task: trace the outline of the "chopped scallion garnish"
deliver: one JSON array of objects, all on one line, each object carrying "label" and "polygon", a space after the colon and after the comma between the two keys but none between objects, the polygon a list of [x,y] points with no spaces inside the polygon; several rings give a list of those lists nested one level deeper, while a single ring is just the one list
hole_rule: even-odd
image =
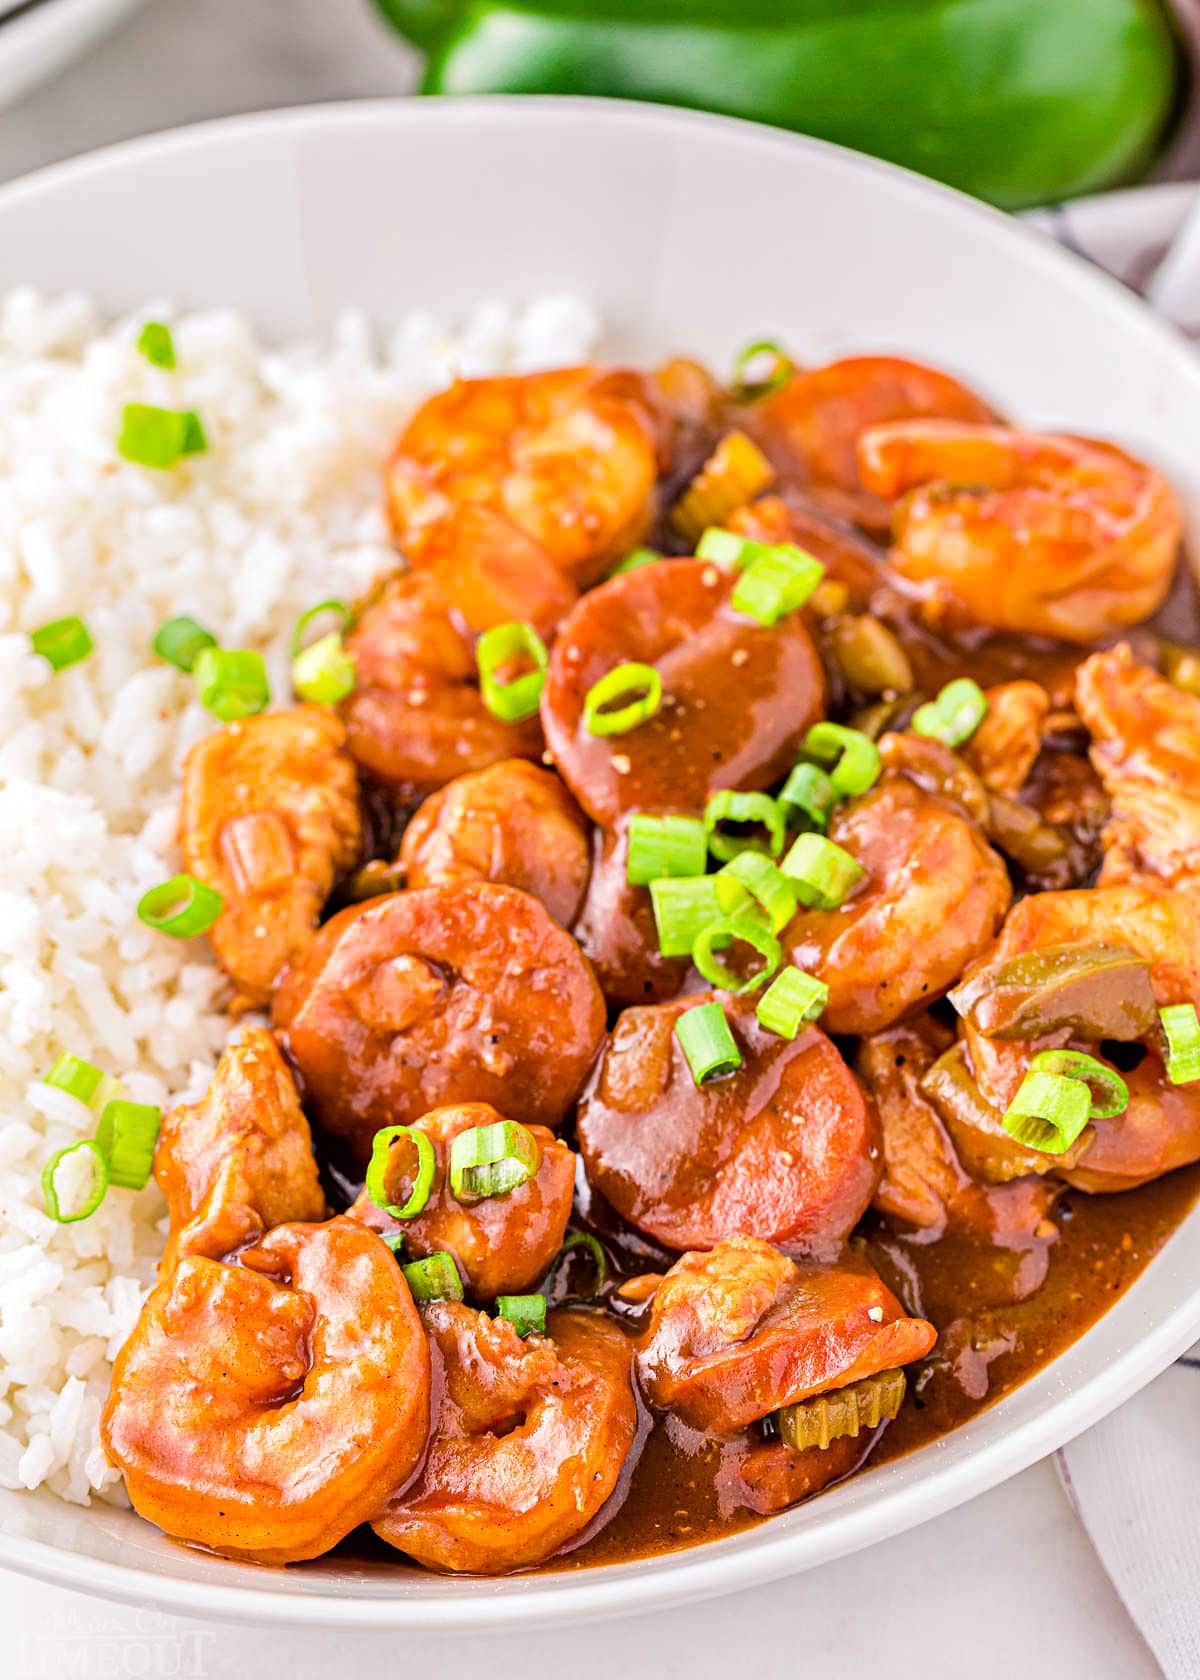
[{"label": "chopped scallion garnish", "polygon": [[1170,1082],[1175,1085],[1189,1083],[1200,1078],[1200,1023],[1195,1006],[1189,1003],[1169,1006],[1160,1009],[1158,1013],[1167,1042],[1168,1050],[1166,1069]]},{"label": "chopped scallion garnish", "polygon": [[777,545],[769,548],[743,571],[732,591],[729,604],[736,611],[752,618],[765,627],[771,627],[781,618],[803,606],[810,598],[824,576],[825,568],[815,557],[793,545]]},{"label": "chopped scallion garnish", "polygon": [[507,1194],[534,1178],[541,1164],[541,1149],[529,1129],[516,1121],[505,1120],[470,1128],[453,1139],[450,1152],[450,1182],[453,1195],[460,1201],[473,1201]]},{"label": "chopped scallion garnish", "polygon": [[663,694],[662,678],[655,667],[640,662],[626,662],[609,671],[590,688],[584,700],[583,722],[586,732],[595,736],[610,736],[627,733],[654,715],[661,705]]},{"label": "chopped scallion garnish", "polygon": [[155,634],[152,645],[155,653],[185,673],[191,673],[198,655],[206,649],[217,647],[217,639],[209,631],[189,617],[182,615],[167,620]]},{"label": "chopped scallion garnish", "polygon": [[838,800],[838,793],[828,775],[815,765],[801,762],[793,768],[778,796],[778,801],[793,822],[797,820],[791,813],[799,813],[799,820],[816,831],[825,832],[830,816]]},{"label": "chopped scallion garnish", "polygon": [[646,547],[639,547],[630,553],[614,566],[608,576],[613,577],[639,569],[646,565],[655,563],[664,558],[659,551]]},{"label": "chopped scallion garnish", "polygon": [[547,1301],[541,1293],[520,1295],[501,1295],[496,1297],[497,1315],[511,1323],[521,1338],[533,1333],[544,1334],[546,1330]]},{"label": "chopped scallion garnish", "polygon": [[821,835],[812,832],[800,834],[780,866],[784,873],[794,881],[797,898],[808,908],[834,909],[840,906],[866,874],[865,869],[845,849]]},{"label": "chopped scallion garnish", "polygon": [[353,615],[346,603],[337,598],[328,598],[314,605],[299,616],[293,627],[290,644],[290,657],[294,660],[302,653],[306,644],[306,633],[311,625],[320,617],[331,614],[337,621],[334,629],[340,633],[348,629],[353,621]]},{"label": "chopped scallion garnish", "polygon": [[164,470],[175,466],[183,457],[207,451],[207,441],[203,425],[195,411],[176,411],[144,404],[131,403],[125,406],[117,446],[119,453],[134,464]]},{"label": "chopped scallion garnish", "polygon": [[[697,937],[692,952],[694,966],[710,984],[734,994],[753,992],[775,973],[782,959],[782,949],[763,919],[750,912],[708,924]],[[749,946],[762,958],[761,967],[744,976],[740,975],[719,959],[716,953],[740,942]]]},{"label": "chopped scallion garnish", "polygon": [[824,720],[810,728],[805,738],[803,751],[828,768],[829,779],[836,794],[847,797],[865,793],[878,778],[881,770],[881,756],[875,742],[859,730]]},{"label": "chopped scallion garnish", "polygon": [[628,831],[627,880],[629,884],[643,886],[661,878],[698,876],[704,873],[707,862],[707,847],[704,824],[701,819],[679,815],[652,815],[648,813],[635,813],[630,817]]},{"label": "chopped scallion garnish", "polygon": [[143,327],[137,341],[137,348],[146,359],[154,365],[171,371],[176,367],[177,361],[172,334],[167,324],[156,321],[148,321]]},{"label": "chopped scallion garnish", "polygon": [[583,1249],[590,1255],[594,1269],[594,1281],[591,1293],[586,1299],[598,1299],[608,1278],[608,1261],[603,1247],[595,1236],[587,1232],[578,1232],[567,1236],[547,1271],[547,1277],[553,1276],[569,1253],[576,1249]]},{"label": "chopped scallion garnish", "polygon": [[729,915],[741,912],[752,901],[765,917],[773,934],[779,932],[796,913],[796,898],[794,885],[771,860],[759,853],[747,850],[735,855],[714,877],[717,901],[723,914]]},{"label": "chopped scallion garnish", "polygon": [[[480,638],[475,651],[482,698],[489,712],[500,721],[508,723],[519,722],[537,713],[548,664],[548,654],[545,644],[531,623],[511,622],[487,629]],[[498,672],[514,666],[533,666],[504,682],[500,680]]]},{"label": "chopped scallion garnish", "polygon": [[919,707],[913,716],[911,726],[913,732],[926,738],[934,739],[953,749],[965,743],[979,727],[987,713],[988,703],[982,690],[972,678],[960,678],[944,686],[934,700]]},{"label": "chopped scallion garnish", "polygon": [[138,902],[137,915],[144,924],[157,931],[179,938],[191,938],[203,933],[215,923],[223,908],[223,898],[219,892],[185,873],[181,873],[147,891]]},{"label": "chopped scallion garnish", "polygon": [[335,631],[329,633],[302,650],[292,661],[292,684],[294,692],[301,698],[315,704],[329,706],[335,704],[353,692],[357,681],[356,665],[352,657],[346,652],[341,634]]},{"label": "chopped scallion garnish", "polygon": [[[94,1139],[82,1139],[55,1151],[47,1161],[41,1175],[45,1211],[54,1222],[65,1224],[77,1222],[89,1217],[103,1202],[108,1186],[108,1167],[102,1150]],[[91,1176],[87,1188],[81,1192],[78,1202],[68,1211],[64,1209],[58,1186],[58,1174],[63,1164],[79,1154],[88,1158]]]},{"label": "chopped scallion garnish", "polygon": [[[432,1142],[426,1133],[413,1126],[398,1125],[380,1129],[374,1136],[371,1155],[365,1175],[365,1191],[374,1205],[398,1220],[415,1218],[425,1207],[433,1188],[436,1170],[436,1157]],[[415,1152],[411,1174],[411,1188],[406,1199],[400,1203],[394,1202],[389,1187],[395,1165],[394,1150],[402,1138]]]},{"label": "chopped scallion garnish", "polygon": [[117,1091],[118,1083],[115,1077],[85,1060],[64,1052],[58,1056],[42,1082],[66,1092],[87,1106],[97,1110],[101,1109]]},{"label": "chopped scallion garnish", "polygon": [[[721,789],[710,797],[705,812],[705,826],[710,852],[721,861],[727,861],[744,850],[764,851],[776,858],[782,850],[786,836],[786,817],[778,802],[765,793],[747,793]],[[726,829],[727,824],[760,828],[765,831],[765,836],[733,834]]]},{"label": "chopped scallion garnish", "polygon": [[731,1074],[742,1066],[743,1059],[730,1029],[721,1002],[713,1001],[686,1009],[676,1019],[674,1030],[697,1087],[709,1080]]},{"label": "chopped scallion garnish", "polygon": [[803,1025],[817,1020],[828,1003],[829,987],[814,976],[792,965],[777,975],[757,1004],[756,1017],[764,1029],[793,1041]]},{"label": "chopped scallion garnish", "polygon": [[743,537],[720,526],[710,526],[702,534],[695,550],[696,557],[726,567],[741,571],[770,551],[770,545],[751,539]]},{"label": "chopped scallion garnish", "polygon": [[196,655],[193,671],[199,699],[204,706],[223,722],[237,721],[261,712],[270,701],[270,688],[264,659],[260,653],[250,650],[231,650],[207,646]]},{"label": "chopped scallion garnish", "polygon": [[795,365],[783,349],[774,341],[762,340],[747,345],[735,359],[731,383],[731,393],[737,402],[747,404],[760,400],[785,385],[795,372]]},{"label": "chopped scallion garnish", "polygon": [[55,671],[60,671],[85,659],[93,650],[93,640],[84,622],[76,616],[69,616],[49,623],[32,632],[30,638],[33,651],[45,659]]},{"label": "chopped scallion garnish", "polygon": [[706,925],[722,915],[716,896],[715,876],[696,876],[680,878],[665,878],[651,882],[649,888],[658,936],[660,954],[665,957],[691,956],[696,938]]},{"label": "chopped scallion garnish", "polygon": [[162,1110],[156,1106],[136,1103],[122,1099],[114,1099],[105,1106],[98,1125],[96,1141],[106,1161],[109,1182],[112,1186],[136,1190],[144,1189],[152,1172],[154,1155],[162,1120]]},{"label": "chopped scallion garnish", "polygon": [[1128,1087],[1118,1073],[1097,1059],[1084,1053],[1063,1049],[1040,1052],[1032,1058],[1028,1071],[1002,1120],[1003,1128],[1017,1141],[1042,1153],[1063,1154],[1075,1141],[1090,1120],[1112,1118],[1125,1111],[1129,1101]]},{"label": "chopped scallion garnish", "polygon": [[461,1278],[454,1257],[448,1251],[439,1251],[431,1255],[402,1265],[401,1269],[414,1299],[417,1303],[427,1303],[440,1299],[462,1300],[464,1291]]}]

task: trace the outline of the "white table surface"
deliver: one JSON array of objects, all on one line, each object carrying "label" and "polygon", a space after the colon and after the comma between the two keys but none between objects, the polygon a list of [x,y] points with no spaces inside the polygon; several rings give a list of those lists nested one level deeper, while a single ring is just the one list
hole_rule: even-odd
[{"label": "white table surface", "polygon": [[[317,1680],[345,1671],[348,1656],[365,1672],[452,1675],[457,1680],[529,1680],[557,1672],[581,1680],[727,1680],[765,1680],[820,1672],[853,1678],[875,1672],[927,1680],[1072,1679],[1076,1676],[1150,1680],[1160,1672],[1124,1611],[1046,1462],[971,1504],[893,1541],[790,1581],[684,1610],[639,1618],[614,1648],[603,1626],[511,1636],[464,1637],[268,1633],[130,1610],[0,1572],[1,1675],[5,1680],[244,1679],[249,1675]],[[328,99],[408,92],[416,61],[376,20],[365,0],[151,0],[146,10],[84,60],[0,115],[0,180],[116,139],[237,111]]]}]

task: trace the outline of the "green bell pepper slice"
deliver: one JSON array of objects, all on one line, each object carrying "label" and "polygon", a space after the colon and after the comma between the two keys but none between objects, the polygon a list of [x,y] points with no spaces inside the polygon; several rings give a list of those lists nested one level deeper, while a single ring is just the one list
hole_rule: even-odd
[{"label": "green bell pepper slice", "polygon": [[1136,179],[1154,157],[1174,114],[1182,80],[1181,57],[1172,27],[1157,0],[377,0],[395,24],[430,53],[423,93],[529,92],[624,96],[715,111],[798,130],[893,161],[1013,210]]}]

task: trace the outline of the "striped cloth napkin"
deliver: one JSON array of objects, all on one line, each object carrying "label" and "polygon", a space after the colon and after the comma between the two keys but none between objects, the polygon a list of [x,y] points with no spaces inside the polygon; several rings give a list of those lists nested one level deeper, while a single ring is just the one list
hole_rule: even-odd
[{"label": "striped cloth napkin", "polygon": [[[1197,1449],[1197,1401],[1200,1396],[1200,1343],[1131,1401],[1056,1454],[1061,1481],[1110,1578],[1168,1680],[1199,1680],[1200,1656],[1200,1453]],[[1112,272],[1185,331],[1200,341],[1200,185],[1177,182],[1109,195],[1036,212],[1029,219],[1058,240]]]}]

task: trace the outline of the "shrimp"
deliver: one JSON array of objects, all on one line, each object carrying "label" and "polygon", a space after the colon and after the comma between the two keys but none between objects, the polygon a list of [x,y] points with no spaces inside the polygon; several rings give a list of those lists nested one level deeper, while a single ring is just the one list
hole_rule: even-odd
[{"label": "shrimp", "polygon": [[270,1034],[259,1027],[246,1027],[239,1043],[225,1050],[203,1099],[194,1105],[180,1105],[165,1115],[155,1153],[155,1177],[169,1204],[170,1236],[160,1263],[160,1273],[165,1276],[182,1253],[220,1259],[282,1222],[321,1220],[325,1214],[325,1203],[312,1150],[311,1137],[292,1079]]},{"label": "shrimp", "polygon": [[399,438],[386,470],[389,509],[398,542],[418,564],[439,521],[463,505],[483,506],[534,542],[562,573],[584,587],[598,580],[611,561],[639,543],[653,520],[659,463],[657,430],[650,398],[635,375],[584,367],[520,376],[458,381],[423,404]]},{"label": "shrimp", "polygon": [[1183,527],[1177,499],[1162,475],[1108,443],[932,419],[880,426],[863,434],[858,447],[859,469],[866,487],[885,497],[905,496],[895,511],[891,567],[919,589],[924,617],[934,625],[952,621],[1088,644],[1147,617],[1161,604],[1169,585]]},{"label": "shrimp", "polygon": [[344,1139],[361,1161],[369,1156],[375,1131],[384,1125],[411,1123],[435,1107],[469,1101],[492,1102],[514,1120],[557,1127],[575,1098],[604,1036],[605,1005],[589,966],[575,943],[538,901],[518,889],[486,882],[403,891],[347,908],[325,924],[305,962],[292,969],[275,998],[273,1018],[318,1120]]},{"label": "shrimp", "polygon": [[[968,1250],[995,1249],[996,1264],[987,1270],[989,1297],[973,1294],[975,1306],[1005,1303],[1029,1298],[1043,1283],[1057,1230],[1050,1218],[1059,1188],[1034,1174],[996,1186],[978,1182],[964,1169],[940,1116],[919,1082],[954,1039],[952,1033],[927,1016],[869,1037],[861,1045],[856,1068],[874,1098],[881,1121],[883,1172],[872,1206],[903,1234],[914,1234],[917,1241],[936,1240],[948,1254],[961,1244]],[[983,1270],[977,1264],[970,1269],[973,1279]]]},{"label": "shrimp", "polygon": [[538,758],[543,746],[537,718],[507,724],[490,714],[479,691],[475,639],[486,629],[511,621],[527,621],[545,638],[574,602],[577,593],[531,542],[485,509],[466,508],[440,524],[430,538],[425,563],[418,574],[397,573],[383,581],[361,607],[346,646],[357,667],[357,686],[343,706],[351,754],[373,777],[406,790],[430,791],[459,775],[510,757]]},{"label": "shrimp", "polygon": [[984,424],[995,417],[984,401],[954,378],[925,365],[889,356],[861,356],[843,359],[797,375],[759,406],[757,415],[764,442],[779,457],[782,470],[800,474],[810,493],[824,501],[831,510],[870,528],[887,529],[889,506],[860,481],[855,445],[865,430],[885,422],[933,417]]},{"label": "shrimp", "polygon": [[638,1343],[638,1370],[651,1403],[679,1415],[690,1427],[717,1434],[727,1434],[788,1405],[920,1359],[932,1348],[937,1336],[931,1323],[911,1317],[865,1262],[800,1266],[766,1242],[742,1236],[718,1243],[707,1253],[686,1253],[669,1271],[654,1295],[649,1325]]},{"label": "shrimp", "polygon": [[353,762],[345,751],[346,733],[338,718],[319,707],[303,705],[230,723],[202,739],[190,752],[184,764],[180,837],[185,868],[194,878],[219,891],[225,906],[209,932],[213,948],[236,987],[235,1008],[258,1007],[268,1002],[281,970],[307,950],[336,875],[354,864],[361,846],[361,827]]},{"label": "shrimp", "polygon": [[509,759],[455,779],[423,803],[404,833],[399,856],[409,888],[487,880],[517,887],[538,898],[554,918],[568,927],[578,912],[584,896],[590,867],[588,835],[584,818],[557,777],[521,759]]},{"label": "shrimp", "polygon": [[[763,789],[786,774],[797,756],[808,726],[821,715],[825,688],[820,661],[800,612],[791,612],[770,628],[732,610],[729,601],[736,580],[713,564],[672,559],[620,574],[586,595],[564,622],[553,649],[542,697],[542,721],[556,768],[583,809],[599,824],[609,827],[624,814],[639,810],[701,811],[710,793],[721,788]],[[584,722],[586,696],[596,682],[626,661],[654,666],[662,682],[662,702],[652,716],[620,734],[592,734]]]},{"label": "shrimp", "polygon": [[[1026,1042],[986,1036],[967,1016],[961,1044],[949,1055],[948,1079],[938,1086],[925,1084],[944,1119],[965,1167],[976,1177],[999,1183],[1029,1173],[1050,1174],[1081,1190],[1099,1192],[1131,1188],[1200,1158],[1200,1084],[1171,1085],[1166,1075],[1157,1021],[1137,1039],[1145,1053],[1135,1067],[1121,1072],[1129,1091],[1128,1107],[1116,1117],[1094,1120],[1063,1155],[1042,1154],[1011,1139],[1000,1123],[1037,1050],[1070,1045],[1110,1065],[1100,1045],[1075,1036],[1069,1026]],[[1189,897],[1153,882],[1133,882],[1090,889],[1036,894],[1022,899],[1009,915],[998,942],[966,980],[1025,953],[1082,946],[1125,948],[1149,963],[1149,980],[1156,1006],[1200,1000],[1200,912]]]},{"label": "shrimp", "polygon": [[378,1512],[390,1491],[405,1484],[421,1459],[429,1428],[430,1364],[428,1345],[401,1269],[379,1238],[343,1217],[324,1224],[284,1224],[239,1254],[236,1265],[186,1253],[168,1270],[146,1301],[136,1327],[117,1357],[102,1420],[104,1449],[120,1469],[137,1512],[175,1538],[233,1557],[278,1564],[317,1557]]},{"label": "shrimp", "polygon": [[983,721],[963,749],[963,757],[989,791],[1006,796],[1015,796],[1024,785],[1041,750],[1043,726],[1050,710],[1050,696],[1040,684],[1029,680],[1017,680],[992,687],[986,691],[988,708]]},{"label": "shrimp", "polygon": [[1091,758],[1114,808],[1103,837],[1105,856],[1100,879],[1104,885],[1149,878],[1191,892],[1200,876],[1200,702],[1135,660],[1128,645],[1122,644],[1091,656],[1078,670],[1075,707],[1092,736]]},{"label": "shrimp", "polygon": [[926,1006],[948,989],[994,937],[1012,896],[1005,866],[974,823],[955,805],[900,774],[888,773],[864,796],[836,812],[829,837],[853,855],[868,875],[838,910],[803,910],[791,920],[782,936],[788,959],[825,982],[831,993],[821,1021],[831,1032],[873,1033]]},{"label": "shrimp", "polygon": [[455,1197],[448,1182],[451,1141],[466,1130],[502,1122],[505,1117],[485,1103],[465,1103],[432,1111],[414,1123],[433,1142],[436,1166],[430,1196],[419,1214],[401,1222],[375,1206],[364,1190],[347,1215],[381,1234],[403,1233],[405,1257],[420,1258],[443,1250],[453,1255],[475,1298],[490,1300],[497,1295],[525,1291],[542,1275],[561,1247],[572,1205],[576,1156],[544,1126],[529,1127],[540,1156],[534,1177],[506,1193],[464,1203]]},{"label": "shrimp", "polygon": [[877,1122],[872,1107],[828,1037],[809,1026],[791,1041],[769,1032],[756,1021],[753,1002],[720,995],[744,1064],[731,1076],[698,1086],[674,1030],[681,1013],[712,998],[704,993],[662,1005],[626,1009],[619,1017],[578,1109],[577,1129],[589,1181],[626,1220],[670,1249],[707,1248],[736,1234],[754,1235],[800,1255],[830,1249],[847,1237],[870,1201],[878,1175]]},{"label": "shrimp", "polygon": [[632,1344],[613,1319],[594,1312],[562,1309],[549,1315],[546,1335],[532,1334],[524,1342],[510,1323],[444,1300],[424,1309],[425,1324],[444,1373],[444,1391],[425,1463],[415,1483],[392,1501],[373,1525],[380,1537],[429,1568],[497,1575],[538,1564],[581,1538],[614,1494],[639,1434],[638,1410],[631,1381]]}]

